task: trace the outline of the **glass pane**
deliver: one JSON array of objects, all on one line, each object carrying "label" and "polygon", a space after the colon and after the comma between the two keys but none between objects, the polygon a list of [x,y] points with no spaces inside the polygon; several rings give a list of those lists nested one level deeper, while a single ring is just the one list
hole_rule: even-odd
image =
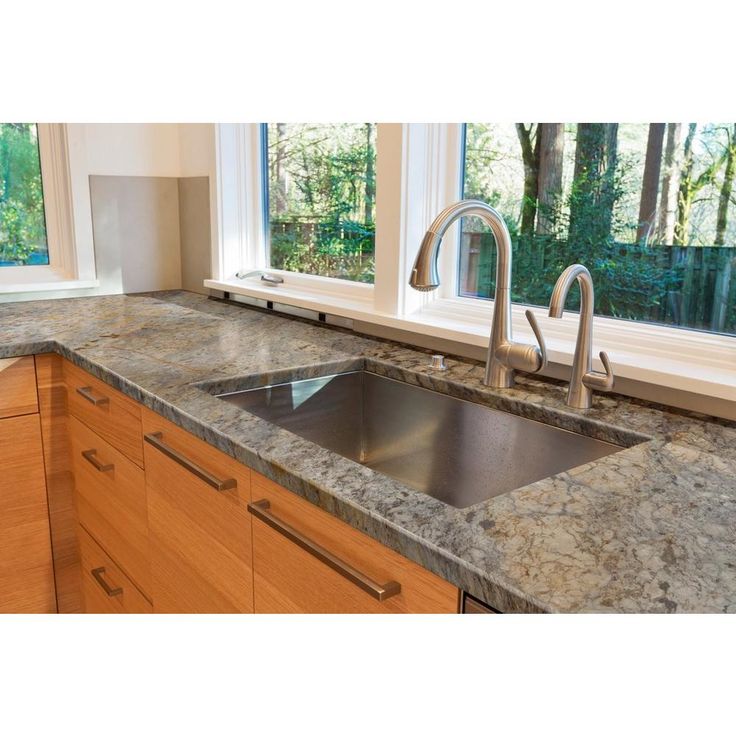
[{"label": "glass pane", "polygon": [[49,265],[49,259],[45,220],[37,128],[33,123],[0,123],[0,266]]},{"label": "glass pane", "polygon": [[267,133],[270,266],[275,268],[369,283],[374,281],[376,129],[375,123],[343,124],[268,123]]},{"label": "glass pane", "polygon": [[[597,314],[607,316],[736,334],[736,123],[575,124],[537,123],[514,124],[470,123],[466,125],[464,198],[480,198],[500,210],[509,228],[513,246],[512,299],[517,303],[547,306],[556,278],[566,266],[578,261],[588,267],[594,277]],[[492,299],[495,279],[495,247],[492,234],[473,218],[466,218],[462,226],[458,294]],[[577,308],[578,292],[572,290],[567,307]]]}]

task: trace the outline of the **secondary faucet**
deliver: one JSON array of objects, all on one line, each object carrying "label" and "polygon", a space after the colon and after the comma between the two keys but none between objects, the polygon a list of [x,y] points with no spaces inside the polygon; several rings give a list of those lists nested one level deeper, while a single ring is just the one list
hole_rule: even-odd
[{"label": "secondary faucet", "polygon": [[440,284],[437,264],[440,244],[447,229],[458,219],[465,216],[477,216],[489,225],[494,235],[497,253],[496,282],[492,325],[485,372],[484,384],[496,388],[507,388],[513,386],[515,369],[533,373],[543,370],[547,362],[545,343],[534,314],[528,309],[526,315],[540,347],[512,341],[510,316],[511,310],[510,290],[512,263],[511,238],[503,218],[494,208],[479,200],[462,200],[445,208],[435,219],[424,236],[410,278],[410,286],[420,291],[435,290]]},{"label": "secondary faucet", "polygon": [[592,404],[592,390],[611,391],[614,386],[614,377],[608,357],[605,352],[600,352],[600,358],[606,373],[592,371],[592,331],[594,307],[594,289],[591,275],[587,268],[580,264],[574,264],[563,270],[556,283],[549,303],[549,317],[562,318],[564,304],[572,284],[577,280],[581,294],[579,325],[573,362],[572,373],[567,396],[567,404],[572,407],[584,409],[590,408]]}]

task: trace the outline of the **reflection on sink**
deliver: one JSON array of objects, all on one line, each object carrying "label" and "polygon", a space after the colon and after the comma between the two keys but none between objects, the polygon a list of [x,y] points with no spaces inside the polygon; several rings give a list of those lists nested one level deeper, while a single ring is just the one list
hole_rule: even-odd
[{"label": "reflection on sink", "polygon": [[463,508],[621,450],[619,446],[364,371],[356,371],[226,394],[219,397],[321,446],[387,475],[453,506]]}]

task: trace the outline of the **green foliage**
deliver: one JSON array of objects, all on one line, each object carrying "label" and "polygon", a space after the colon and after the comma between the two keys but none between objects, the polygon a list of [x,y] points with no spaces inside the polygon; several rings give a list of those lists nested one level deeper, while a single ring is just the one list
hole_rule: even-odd
[{"label": "green foliage", "polygon": [[372,283],[374,279],[375,217],[375,124],[268,124],[269,199],[271,266],[282,269]]},{"label": "green foliage", "polygon": [[0,127],[0,265],[23,265],[29,263],[48,263],[43,197],[39,156],[35,124],[16,124],[2,123]]}]

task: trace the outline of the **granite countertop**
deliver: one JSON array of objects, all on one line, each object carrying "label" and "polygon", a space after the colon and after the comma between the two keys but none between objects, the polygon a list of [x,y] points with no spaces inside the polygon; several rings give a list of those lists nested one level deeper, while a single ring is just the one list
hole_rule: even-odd
[{"label": "granite countertop", "polygon": [[[736,612],[736,424],[610,395],[596,395],[593,410],[581,411],[565,407],[565,384],[520,376],[514,389],[496,390],[482,386],[483,367],[470,361],[449,360],[446,373],[429,370],[427,352],[263,311],[227,304],[186,292],[163,292],[155,295],[117,296],[0,304],[0,358],[47,352],[58,353],[230,455],[502,611],[599,612]],[[456,509],[215,398],[212,393],[361,368],[627,446],[620,452],[462,510]]]}]

